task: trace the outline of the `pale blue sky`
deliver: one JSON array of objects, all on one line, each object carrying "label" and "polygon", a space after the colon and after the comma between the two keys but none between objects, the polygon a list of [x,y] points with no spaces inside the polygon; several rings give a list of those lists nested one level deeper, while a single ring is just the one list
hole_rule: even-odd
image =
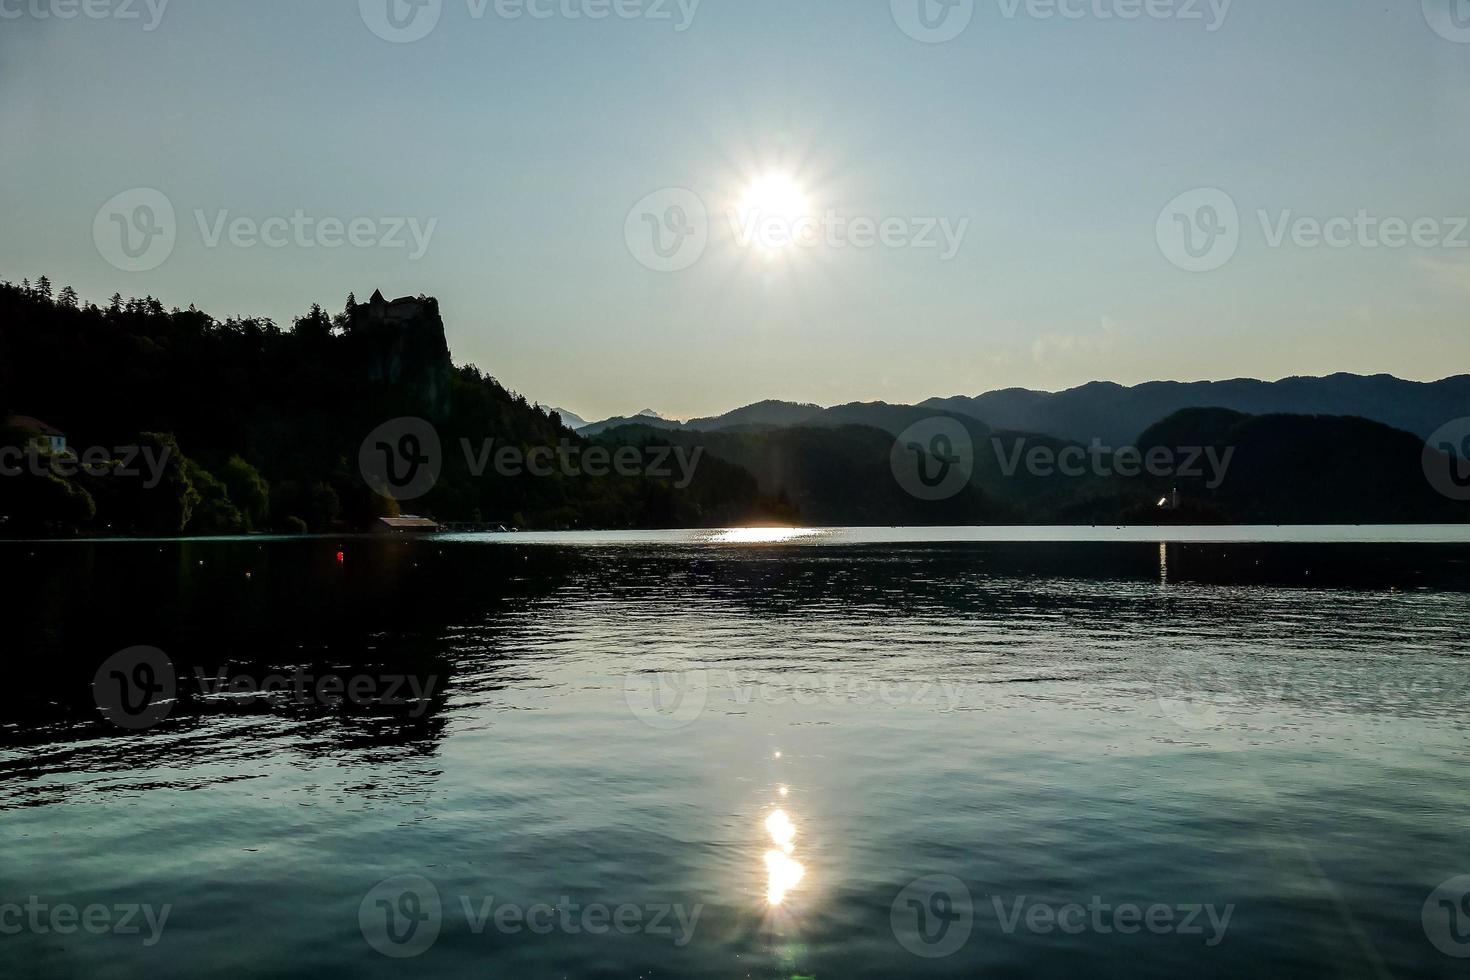
[{"label": "pale blue sky", "polygon": [[[1424,380],[1470,370],[1470,247],[1269,247],[1256,213],[1449,219],[1470,214],[1470,46],[1436,34],[1418,0],[1235,0],[1217,31],[1183,19],[1100,20],[1092,11],[1067,19],[1005,14],[1006,0],[977,0],[969,28],[946,44],[920,44],[899,29],[888,0],[703,0],[683,33],[669,20],[472,17],[467,0],[445,0],[439,25],[421,41],[391,44],[368,30],[356,0],[171,0],[154,31],[141,20],[36,18],[56,0],[0,0],[0,63],[0,278],[50,275],[97,301],[117,290],[223,314],[268,314],[284,324],[316,300],[336,310],[349,291],[440,296],[456,361],[472,361],[530,398],[596,418],[650,406],[677,417],[713,413],[760,399],[905,401],[1012,386],[1058,389],[1094,379],[1135,381],[1382,371]],[[753,175],[792,173],[816,213],[970,221],[956,257],[910,248],[781,249],[773,261],[735,244],[723,211]],[[207,246],[194,214],[289,218],[299,208],[311,217],[438,219],[422,259],[404,249]],[[625,220],[638,200],[668,186],[694,189],[713,213],[709,250],[689,270],[657,273],[639,263],[625,240]],[[1239,251],[1219,270],[1191,274],[1170,263],[1156,239],[1156,221],[1171,198],[1200,186],[1224,189],[1241,211]],[[93,219],[110,197],[139,186],[161,190],[178,211],[178,243],[164,264],[144,273],[115,269],[94,244]]]}]

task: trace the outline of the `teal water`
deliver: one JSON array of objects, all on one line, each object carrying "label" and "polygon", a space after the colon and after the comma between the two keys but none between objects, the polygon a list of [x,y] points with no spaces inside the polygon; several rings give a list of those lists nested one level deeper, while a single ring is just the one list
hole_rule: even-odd
[{"label": "teal water", "polygon": [[[1211,540],[1205,531],[1160,539],[981,541],[935,532],[601,538],[597,536],[0,545],[10,682],[0,718],[0,975],[30,977],[461,977],[1238,976],[1464,976],[1470,950],[1470,745],[1467,739],[1470,546],[1343,529],[1339,540]],[[148,675],[117,653],[149,646]],[[146,694],[167,672],[173,696]]]}]

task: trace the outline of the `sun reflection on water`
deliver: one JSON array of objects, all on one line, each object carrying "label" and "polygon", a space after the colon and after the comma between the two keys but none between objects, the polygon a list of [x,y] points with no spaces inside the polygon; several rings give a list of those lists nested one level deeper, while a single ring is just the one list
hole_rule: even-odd
[{"label": "sun reflection on water", "polygon": [[790,854],[794,849],[794,839],[796,835],[796,828],[784,811],[776,810],[766,820],[765,827],[772,839],[785,853]]},{"label": "sun reflection on water", "polygon": [[792,528],[733,528],[718,533],[711,540],[718,543],[756,544],[761,543],[780,543],[796,539],[813,536],[819,533],[816,529]]},{"label": "sun reflection on water", "polygon": [[796,827],[784,810],[776,809],[765,820],[765,829],[776,847],[765,852],[764,859],[767,870],[767,903],[772,906],[782,905],[788,891],[796,887],[805,875],[805,867],[791,857],[795,847]]}]

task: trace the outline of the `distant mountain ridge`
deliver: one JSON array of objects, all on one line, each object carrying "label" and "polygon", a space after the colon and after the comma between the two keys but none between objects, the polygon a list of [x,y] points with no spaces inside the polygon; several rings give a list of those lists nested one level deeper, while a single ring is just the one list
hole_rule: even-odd
[{"label": "distant mountain ridge", "polygon": [[666,420],[660,417],[640,415],[638,416],[620,416],[581,426],[575,428],[579,435],[589,438],[610,430],[626,426],[645,426],[662,429],[680,429],[684,427],[682,423]]},{"label": "distant mountain ridge", "polygon": [[660,428],[702,431],[731,431],[748,428],[869,424],[892,431],[892,420],[914,418],[911,412],[896,412],[901,408],[917,408],[933,412],[950,412],[974,418],[997,430],[1040,433],[1086,444],[1095,439],[1113,447],[1133,444],[1154,422],[1186,409],[1221,408],[1252,415],[1287,414],[1362,417],[1424,438],[1452,418],[1470,415],[1470,375],[1458,375],[1434,382],[1406,381],[1386,374],[1367,376],[1340,373],[1324,377],[1293,377],[1274,382],[1245,379],[1214,382],[1150,382],[1130,387],[1108,382],[1094,382],[1056,393],[1015,388],[993,391],[978,396],[931,397],[917,406],[859,403],[830,407],[776,400],[763,401],[722,414],[681,423],[644,417],[611,419],[578,429],[589,437],[623,425],[653,425]]},{"label": "distant mountain ridge", "polygon": [[578,418],[573,421],[563,417],[569,427],[585,437],[590,437],[611,429],[628,425],[645,425],[660,428],[681,428],[683,423],[669,419],[650,407],[630,416],[618,416],[591,423]]},{"label": "distant mountain ridge", "polygon": [[1460,375],[1429,383],[1407,381],[1388,375],[1361,376],[1341,373],[1325,377],[1294,377],[1275,382],[1241,379],[1216,382],[1152,382],[1130,387],[1099,381],[1054,394],[1014,388],[975,396],[928,399],[922,405],[971,415],[996,428],[1034,431],[1083,442],[1096,438],[1113,445],[1131,444],[1152,424],[1183,409],[1223,408],[1251,415],[1287,414],[1362,417],[1425,438],[1450,419],[1470,414],[1470,375]]},{"label": "distant mountain ridge", "polygon": [[813,404],[803,404],[774,400],[767,400],[739,408],[718,417],[692,419],[686,424],[687,428],[708,431],[715,431],[746,426],[787,426],[808,424],[825,410],[820,406]]}]

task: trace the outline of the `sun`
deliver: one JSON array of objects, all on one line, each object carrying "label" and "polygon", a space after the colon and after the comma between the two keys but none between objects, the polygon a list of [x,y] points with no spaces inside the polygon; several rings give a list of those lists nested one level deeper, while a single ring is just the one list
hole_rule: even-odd
[{"label": "sun", "polygon": [[795,244],[810,233],[811,209],[808,197],[795,177],[785,172],[769,172],[753,178],[741,192],[735,208],[735,217],[746,239],[767,249],[783,249]]},{"label": "sun", "polygon": [[737,208],[742,217],[756,215],[794,221],[808,216],[810,212],[809,200],[797,180],[789,174],[778,172],[771,172],[755,178],[744,188]]}]

